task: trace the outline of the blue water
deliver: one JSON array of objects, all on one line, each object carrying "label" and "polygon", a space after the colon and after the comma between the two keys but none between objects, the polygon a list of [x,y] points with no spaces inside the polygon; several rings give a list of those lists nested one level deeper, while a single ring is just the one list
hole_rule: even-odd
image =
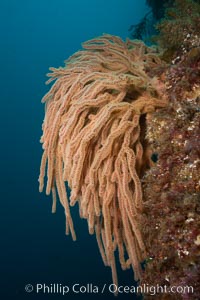
[{"label": "blue water", "polygon": [[[39,102],[49,88],[43,83],[47,80],[45,76],[50,66],[59,67],[70,54],[81,48],[81,42],[104,33],[116,34],[126,39],[130,25],[138,22],[146,12],[145,0],[138,1],[134,0],[33,0],[7,1],[2,0],[0,6],[0,37],[1,93],[0,98],[1,146],[0,150],[1,158],[1,221],[0,258],[1,280],[0,299],[6,299],[85,299],[115,299],[111,293],[97,294],[76,294],[70,293],[65,296],[45,294],[26,293],[24,289],[26,284],[47,283],[45,284],[57,283],[71,286],[75,283],[86,284],[91,283],[100,287],[105,283],[112,283],[110,268],[105,268],[102,262],[96,242],[95,237],[88,234],[86,221],[79,218],[77,207],[73,208],[73,216],[78,240],[74,243],[70,237],[65,237],[65,220],[63,209],[59,206],[56,215],[51,215],[51,198],[38,193],[38,180],[40,161],[42,151],[39,141],[41,134],[41,126],[44,114],[44,106]],[[119,267],[119,284],[124,285],[133,285],[133,275],[131,271],[122,272]],[[133,294],[120,294],[117,299],[135,299]]]}]

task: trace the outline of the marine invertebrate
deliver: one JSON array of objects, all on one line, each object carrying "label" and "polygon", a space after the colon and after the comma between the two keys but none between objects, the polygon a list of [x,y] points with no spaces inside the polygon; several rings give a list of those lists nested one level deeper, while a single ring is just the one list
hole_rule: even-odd
[{"label": "marine invertebrate", "polygon": [[[145,247],[141,233],[140,217],[143,205],[140,177],[149,164],[149,149],[144,139],[145,131],[145,117],[160,107],[165,107],[167,102],[162,93],[163,85],[157,80],[148,76],[146,70],[157,66],[160,62],[157,49],[153,47],[147,47],[142,42],[128,40],[124,42],[118,37],[107,35],[83,43],[84,50],[78,51],[67,60],[64,68],[52,69],[48,83],[56,79],[56,81],[42,100],[45,104],[45,115],[41,140],[44,151],[41,163],[39,182],[41,191],[43,190],[45,172],[47,172],[46,194],[53,194],[53,212],[56,208],[56,192],[66,213],[66,233],[71,232],[74,241],[76,237],[66,192],[65,181],[71,190],[70,201],[71,206],[78,202],[81,217],[87,219],[90,234],[96,233],[97,241],[104,263],[111,267],[113,282],[117,285],[117,277],[114,252],[118,248],[120,264],[124,270],[132,265],[136,281],[141,277],[141,271],[140,262],[145,258]],[[125,260],[125,251],[128,256]]]}]

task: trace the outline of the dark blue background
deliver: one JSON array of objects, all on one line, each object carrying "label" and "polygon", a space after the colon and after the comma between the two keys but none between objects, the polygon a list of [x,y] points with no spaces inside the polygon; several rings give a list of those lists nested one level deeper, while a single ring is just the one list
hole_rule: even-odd
[{"label": "dark blue background", "polygon": [[[112,282],[110,269],[105,267],[102,262],[96,242],[95,237],[88,234],[86,221],[79,218],[77,207],[72,209],[78,241],[72,242],[71,237],[65,237],[65,219],[62,207],[58,206],[57,214],[51,215],[51,198],[38,193],[38,180],[40,161],[42,151],[39,141],[41,134],[41,126],[44,114],[43,107],[40,101],[48,89],[44,83],[46,79],[45,75],[50,66],[59,67],[70,54],[81,48],[81,42],[104,33],[108,33],[118,35],[124,38],[128,35],[128,29],[131,24],[137,23],[147,10],[143,1],[129,0],[29,0],[0,1],[0,64],[0,82],[1,86],[0,95],[0,124],[1,128],[0,161],[1,174],[0,178],[1,186],[0,194],[1,202],[1,221],[0,258],[1,280],[0,299],[44,299],[48,298],[61,299],[95,299],[115,299],[112,294],[71,294],[66,296],[56,295],[26,294],[23,287],[29,283],[62,283],[70,286],[75,283],[83,284],[92,283],[99,286]],[[119,269],[119,284],[124,285],[133,285],[133,271],[123,272]],[[134,295],[119,295],[118,299],[134,299]]]}]

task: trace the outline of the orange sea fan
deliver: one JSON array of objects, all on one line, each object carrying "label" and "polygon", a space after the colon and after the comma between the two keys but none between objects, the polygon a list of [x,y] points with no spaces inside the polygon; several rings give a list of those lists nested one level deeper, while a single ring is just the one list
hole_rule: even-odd
[{"label": "orange sea fan", "polygon": [[[143,207],[141,183],[140,178],[149,163],[149,151],[144,138],[145,132],[145,117],[157,108],[166,106],[166,101],[160,95],[156,87],[161,91],[157,80],[149,77],[145,70],[159,64],[160,60],[156,49],[145,46],[142,42],[128,40],[124,43],[118,36],[104,35],[82,44],[84,49],[76,53],[67,60],[65,67],[56,69],[52,67],[49,82],[56,79],[56,81],[41,102],[45,102],[45,115],[41,140],[44,151],[41,163],[39,182],[41,191],[43,190],[45,173],[47,173],[46,194],[53,194],[53,211],[56,211],[56,192],[66,213],[66,233],[71,232],[74,241],[76,237],[70,212],[69,205],[79,204],[80,218],[87,218],[90,235],[95,233],[102,258],[105,264],[111,267],[113,282],[117,285],[117,277],[114,251],[118,249],[120,263],[124,270],[132,266],[136,280],[140,279],[141,275],[140,263],[145,259],[145,247],[140,228],[140,215]],[[67,196],[65,182],[68,182],[71,192],[69,204]]]}]

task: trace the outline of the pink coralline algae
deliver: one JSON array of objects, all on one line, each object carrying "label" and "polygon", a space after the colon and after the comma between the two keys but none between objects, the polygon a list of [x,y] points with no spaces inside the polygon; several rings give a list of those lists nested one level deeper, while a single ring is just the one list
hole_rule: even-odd
[{"label": "pink coralline algae", "polygon": [[[143,233],[147,248],[148,258],[145,264],[145,269],[142,282],[147,284],[164,286],[176,288],[190,286],[194,290],[186,290],[181,293],[158,293],[154,296],[144,294],[144,299],[174,299],[195,300],[200,299],[200,188],[200,50],[199,46],[200,40],[199,33],[191,34],[187,35],[187,48],[182,42],[182,47],[176,48],[173,59],[162,75],[166,86],[169,103],[168,107],[154,113],[148,120],[147,132],[146,137],[158,158],[154,165],[145,175],[143,179],[143,186],[145,202],[145,207],[143,215]],[[197,44],[194,44],[194,37]]]}]

